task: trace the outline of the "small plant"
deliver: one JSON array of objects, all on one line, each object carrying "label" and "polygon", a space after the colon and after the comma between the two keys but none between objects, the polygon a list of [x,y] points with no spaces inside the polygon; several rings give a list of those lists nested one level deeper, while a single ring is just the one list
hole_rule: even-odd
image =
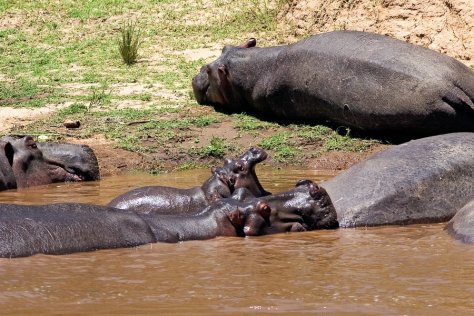
[{"label": "small plant", "polygon": [[103,84],[99,87],[92,86],[91,89],[91,96],[87,99],[89,99],[89,106],[88,108],[89,110],[94,107],[98,107],[110,102],[111,95],[110,91],[106,92],[107,86],[108,85]]},{"label": "small plant", "polygon": [[203,156],[210,156],[218,158],[220,158],[224,157],[225,153],[226,146],[223,138],[213,136],[210,142],[211,143],[207,146],[203,147],[199,150],[199,153]]},{"label": "small plant", "polygon": [[141,43],[140,38],[140,30],[136,27],[136,23],[129,21],[123,25],[120,30],[121,35],[118,41],[119,49],[120,53],[125,64],[130,65],[136,63],[138,55],[138,49]]}]

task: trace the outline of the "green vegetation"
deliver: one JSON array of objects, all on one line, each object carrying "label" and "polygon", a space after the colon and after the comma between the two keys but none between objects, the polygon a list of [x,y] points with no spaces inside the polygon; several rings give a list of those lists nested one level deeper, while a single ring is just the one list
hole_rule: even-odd
[{"label": "green vegetation", "polygon": [[[365,150],[375,142],[341,135],[324,126],[284,125],[262,121],[246,114],[227,115],[215,112],[211,107],[196,106],[190,83],[201,66],[217,57],[225,44],[237,45],[250,37],[256,37],[263,47],[296,40],[293,29],[278,29],[278,16],[291,0],[243,0],[238,2],[218,0],[202,1],[181,0],[137,1],[115,0],[42,1],[0,0],[0,18],[3,22],[0,31],[0,107],[57,107],[57,112],[27,126],[18,126],[4,133],[30,134],[56,140],[67,137],[84,138],[101,135],[117,147],[140,153],[148,162],[149,172],[158,173],[165,171],[161,159],[176,159],[174,168],[189,169],[226,156],[236,156],[251,145],[259,145],[267,149],[274,161],[285,163],[295,161],[305,156],[309,145],[312,151],[345,150],[354,151]],[[81,121],[80,129],[66,130],[62,125],[66,118]]]},{"label": "green vegetation", "polygon": [[136,63],[138,56],[138,49],[140,45],[140,31],[134,22],[129,21],[123,25],[120,30],[121,35],[118,43],[119,51],[123,60],[125,64],[130,65]]}]

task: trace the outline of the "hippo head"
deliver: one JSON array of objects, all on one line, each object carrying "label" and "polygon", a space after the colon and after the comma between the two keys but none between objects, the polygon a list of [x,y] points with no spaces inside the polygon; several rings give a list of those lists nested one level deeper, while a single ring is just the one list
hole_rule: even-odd
[{"label": "hippo head", "polygon": [[237,101],[236,99],[239,94],[234,92],[229,73],[227,62],[231,55],[240,51],[256,46],[256,40],[253,37],[240,46],[225,46],[220,57],[216,60],[202,67],[198,75],[193,78],[192,84],[194,95],[198,103],[202,105],[211,105],[224,110],[234,107],[237,109],[241,102]]},{"label": "hippo head", "polygon": [[236,180],[236,176],[223,167],[212,167],[211,170],[212,176],[203,183],[202,188],[206,195],[206,199],[211,203],[223,198],[229,197],[234,189],[235,182]]},{"label": "hippo head", "polygon": [[266,201],[254,201],[253,202],[243,203],[239,203],[239,205],[235,206],[231,204],[231,211],[226,212],[228,219],[236,231],[236,236],[255,236],[263,234],[266,228],[270,223],[269,221],[271,209]]},{"label": "hippo head", "polygon": [[255,197],[259,197],[271,194],[265,190],[259,181],[255,171],[256,164],[266,159],[268,154],[263,149],[252,147],[237,159],[225,159],[224,168],[235,174],[235,182],[234,189],[245,188],[251,192]]},{"label": "hippo head", "polygon": [[83,180],[80,175],[77,175],[74,170],[70,169],[61,161],[45,157],[31,136],[27,136],[19,139],[6,138],[11,146],[8,150],[7,159],[11,166],[16,182],[18,188],[23,188],[32,186],[43,185],[56,182],[73,181],[79,181]]},{"label": "hippo head", "polygon": [[325,189],[319,186],[311,180],[301,180],[296,183],[295,189],[268,197],[272,213],[270,219],[271,225],[265,229],[265,234],[278,233],[288,231],[302,231],[320,229],[329,229],[338,227],[337,214],[330,198]]},{"label": "hippo head", "polygon": [[47,159],[60,162],[64,165],[65,169],[75,174],[85,181],[92,181],[100,179],[100,173],[98,161],[96,156],[92,149],[89,146],[80,144],[59,143],[49,142],[41,142],[36,144],[42,152],[44,157]]}]

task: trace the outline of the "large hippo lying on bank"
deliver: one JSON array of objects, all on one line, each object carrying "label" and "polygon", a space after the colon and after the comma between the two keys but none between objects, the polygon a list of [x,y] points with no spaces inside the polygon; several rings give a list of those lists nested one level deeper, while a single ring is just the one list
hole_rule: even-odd
[{"label": "large hippo lying on bank", "polygon": [[335,207],[340,227],[357,227],[399,224],[432,223],[447,221],[453,217],[466,203],[474,198],[474,133],[453,133],[419,139],[393,147],[376,154],[344,171],[337,176],[321,184],[327,191]]},{"label": "large hippo lying on bank", "polygon": [[195,97],[199,104],[207,104],[226,111],[237,112],[248,111],[271,119],[317,123],[328,121],[355,129],[378,134],[415,135],[430,135],[461,131],[474,131],[474,72],[460,62],[443,54],[389,37],[365,32],[337,31],[316,35],[291,45],[262,48],[254,47],[256,43],[253,38],[241,46],[226,46],[217,60],[203,67],[192,83]]},{"label": "large hippo lying on bank", "polygon": [[131,211],[102,206],[72,203],[35,206],[0,204],[0,256],[5,258],[29,256],[37,253],[50,254],[62,254],[100,249],[130,247],[157,242],[175,242],[187,240],[209,239],[219,236],[245,236],[261,234],[263,227],[268,221],[271,209],[263,202],[253,203],[242,203],[235,201],[232,203],[219,203],[207,208],[197,215],[193,216],[188,216],[141,214]]},{"label": "large hippo lying on bank", "polygon": [[90,147],[83,145],[52,143],[36,143],[31,136],[26,136],[22,138],[4,137],[0,140],[0,190],[4,190],[18,188],[22,188],[58,182],[73,181],[81,181],[96,180],[100,178],[98,162],[96,157]]}]

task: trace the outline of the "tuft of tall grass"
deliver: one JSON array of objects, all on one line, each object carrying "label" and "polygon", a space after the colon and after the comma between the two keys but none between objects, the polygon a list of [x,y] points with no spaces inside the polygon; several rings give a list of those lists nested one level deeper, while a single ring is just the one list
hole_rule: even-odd
[{"label": "tuft of tall grass", "polygon": [[140,31],[137,27],[135,22],[129,21],[123,25],[120,30],[121,35],[118,40],[119,51],[125,64],[130,65],[136,63],[138,56],[138,49],[141,43],[140,36],[141,36]]}]

